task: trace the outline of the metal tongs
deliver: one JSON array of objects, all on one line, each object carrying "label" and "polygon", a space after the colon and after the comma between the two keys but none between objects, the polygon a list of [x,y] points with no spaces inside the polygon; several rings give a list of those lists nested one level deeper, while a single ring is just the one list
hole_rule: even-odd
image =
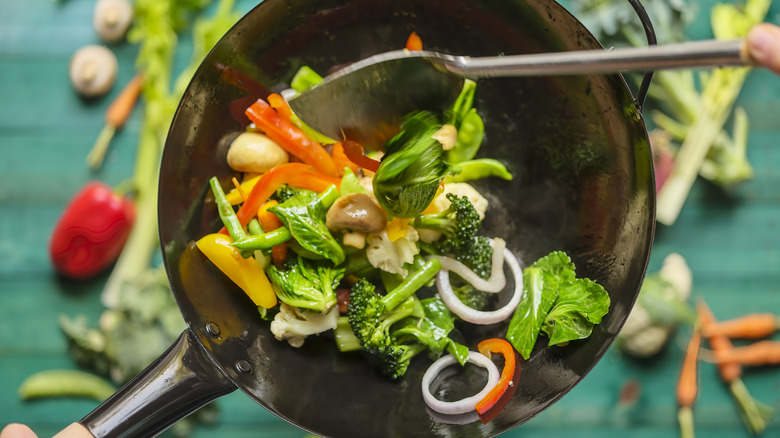
[{"label": "metal tongs", "polygon": [[309,126],[334,139],[348,138],[370,146],[379,146],[398,126],[403,116],[414,110],[441,107],[454,101],[461,90],[464,79],[556,75],[574,75],[668,69],[699,68],[755,65],[747,51],[744,40],[709,40],[642,47],[576,51],[521,55],[482,57],[455,56],[428,51],[392,51],[370,57],[353,64],[325,78],[323,82],[290,100],[290,104],[294,112]]}]

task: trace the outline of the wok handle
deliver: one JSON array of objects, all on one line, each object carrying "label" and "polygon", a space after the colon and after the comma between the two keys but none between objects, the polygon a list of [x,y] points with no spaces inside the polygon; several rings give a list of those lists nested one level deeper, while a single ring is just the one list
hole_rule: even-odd
[{"label": "wok handle", "polygon": [[235,390],[236,386],[209,356],[193,331],[187,328],[174,344],[153,363],[80,421],[63,430],[59,436],[76,438],[131,437],[149,437],[158,435],[174,423],[215,399]]}]

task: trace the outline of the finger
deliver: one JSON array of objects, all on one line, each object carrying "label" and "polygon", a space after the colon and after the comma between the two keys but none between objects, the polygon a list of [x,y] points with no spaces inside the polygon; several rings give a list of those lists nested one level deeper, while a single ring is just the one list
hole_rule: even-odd
[{"label": "finger", "polygon": [[37,438],[37,436],[28,426],[21,424],[13,423],[6,426],[0,433],[0,438]]},{"label": "finger", "polygon": [[750,54],[760,65],[780,74],[780,28],[771,24],[764,23],[756,26],[750,31],[747,37],[747,44]]}]

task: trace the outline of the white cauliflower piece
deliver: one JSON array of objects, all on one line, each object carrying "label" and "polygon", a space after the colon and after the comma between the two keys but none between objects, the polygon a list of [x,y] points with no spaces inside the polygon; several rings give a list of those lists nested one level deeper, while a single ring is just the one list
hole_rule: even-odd
[{"label": "white cauliflower piece", "polygon": [[292,347],[298,348],[302,346],[306,337],[312,335],[335,329],[337,325],[339,313],[338,306],[333,306],[329,311],[322,313],[300,309],[281,302],[279,313],[276,314],[270,325],[271,331],[276,339],[280,341],[286,340]]},{"label": "white cauliflower piece", "polygon": [[405,236],[395,241],[390,241],[385,230],[377,234],[372,234],[367,237],[367,241],[366,256],[371,265],[377,268],[390,273],[399,274],[406,276],[409,272],[402,266],[413,261],[415,255],[419,254],[419,249],[416,243],[419,238],[418,232],[412,227],[407,227]]}]

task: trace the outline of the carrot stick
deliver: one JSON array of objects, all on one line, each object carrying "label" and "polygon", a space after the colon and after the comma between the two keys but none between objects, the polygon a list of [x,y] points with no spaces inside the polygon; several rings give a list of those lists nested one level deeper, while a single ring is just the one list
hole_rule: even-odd
[{"label": "carrot stick", "polygon": [[143,85],[143,73],[138,73],[121,91],[107,109],[105,117],[105,124],[90,152],[87,157],[87,163],[90,168],[97,169],[101,166],[110,142],[116,131],[122,127],[129,117],[141,92]]},{"label": "carrot stick", "polygon": [[[717,367],[721,379],[728,387],[738,406],[744,423],[749,432],[753,434],[760,434],[766,427],[766,420],[772,415],[771,411],[766,415],[762,414],[757,402],[750,394],[741,378],[742,372],[742,366],[737,363],[719,363]],[[697,313],[702,332],[714,352],[727,352],[734,348],[732,343],[728,337],[718,333],[712,328],[719,323],[705,302],[701,299],[697,304]]]},{"label": "carrot stick", "polygon": [[767,313],[756,313],[729,320],[715,323],[705,330],[705,336],[725,336],[729,338],[760,338],[772,335],[778,328],[780,322],[775,314]]},{"label": "carrot stick", "polygon": [[[713,331],[713,327],[718,323],[710,309],[704,301],[700,300],[697,304],[697,310],[701,331],[707,339],[711,349],[715,352],[727,352],[734,348],[732,343],[728,337],[717,334]],[[736,380],[741,378],[742,370],[741,365],[734,363],[718,364],[718,370],[722,380],[727,384],[730,384]]]},{"label": "carrot stick", "polygon": [[701,342],[701,333],[697,328],[693,333],[687,348],[681,370],[677,388],[677,401],[679,406],[678,415],[682,438],[694,438],[694,428],[692,407],[696,399],[698,392],[698,380],[697,369],[698,355]]},{"label": "carrot stick", "polygon": [[343,175],[345,168],[349,168],[353,173],[357,172],[358,166],[349,159],[345,153],[344,148],[341,142],[336,142],[333,146],[332,152],[331,154],[336,165],[339,170],[339,175]]},{"label": "carrot stick", "polygon": [[422,40],[416,32],[411,32],[406,42],[405,49],[412,51],[419,51],[423,49]]},{"label": "carrot stick", "polygon": [[773,365],[780,364],[780,341],[768,341],[761,341],[742,347],[736,347],[728,351],[722,352],[715,351],[715,363],[736,363],[744,365]]}]

